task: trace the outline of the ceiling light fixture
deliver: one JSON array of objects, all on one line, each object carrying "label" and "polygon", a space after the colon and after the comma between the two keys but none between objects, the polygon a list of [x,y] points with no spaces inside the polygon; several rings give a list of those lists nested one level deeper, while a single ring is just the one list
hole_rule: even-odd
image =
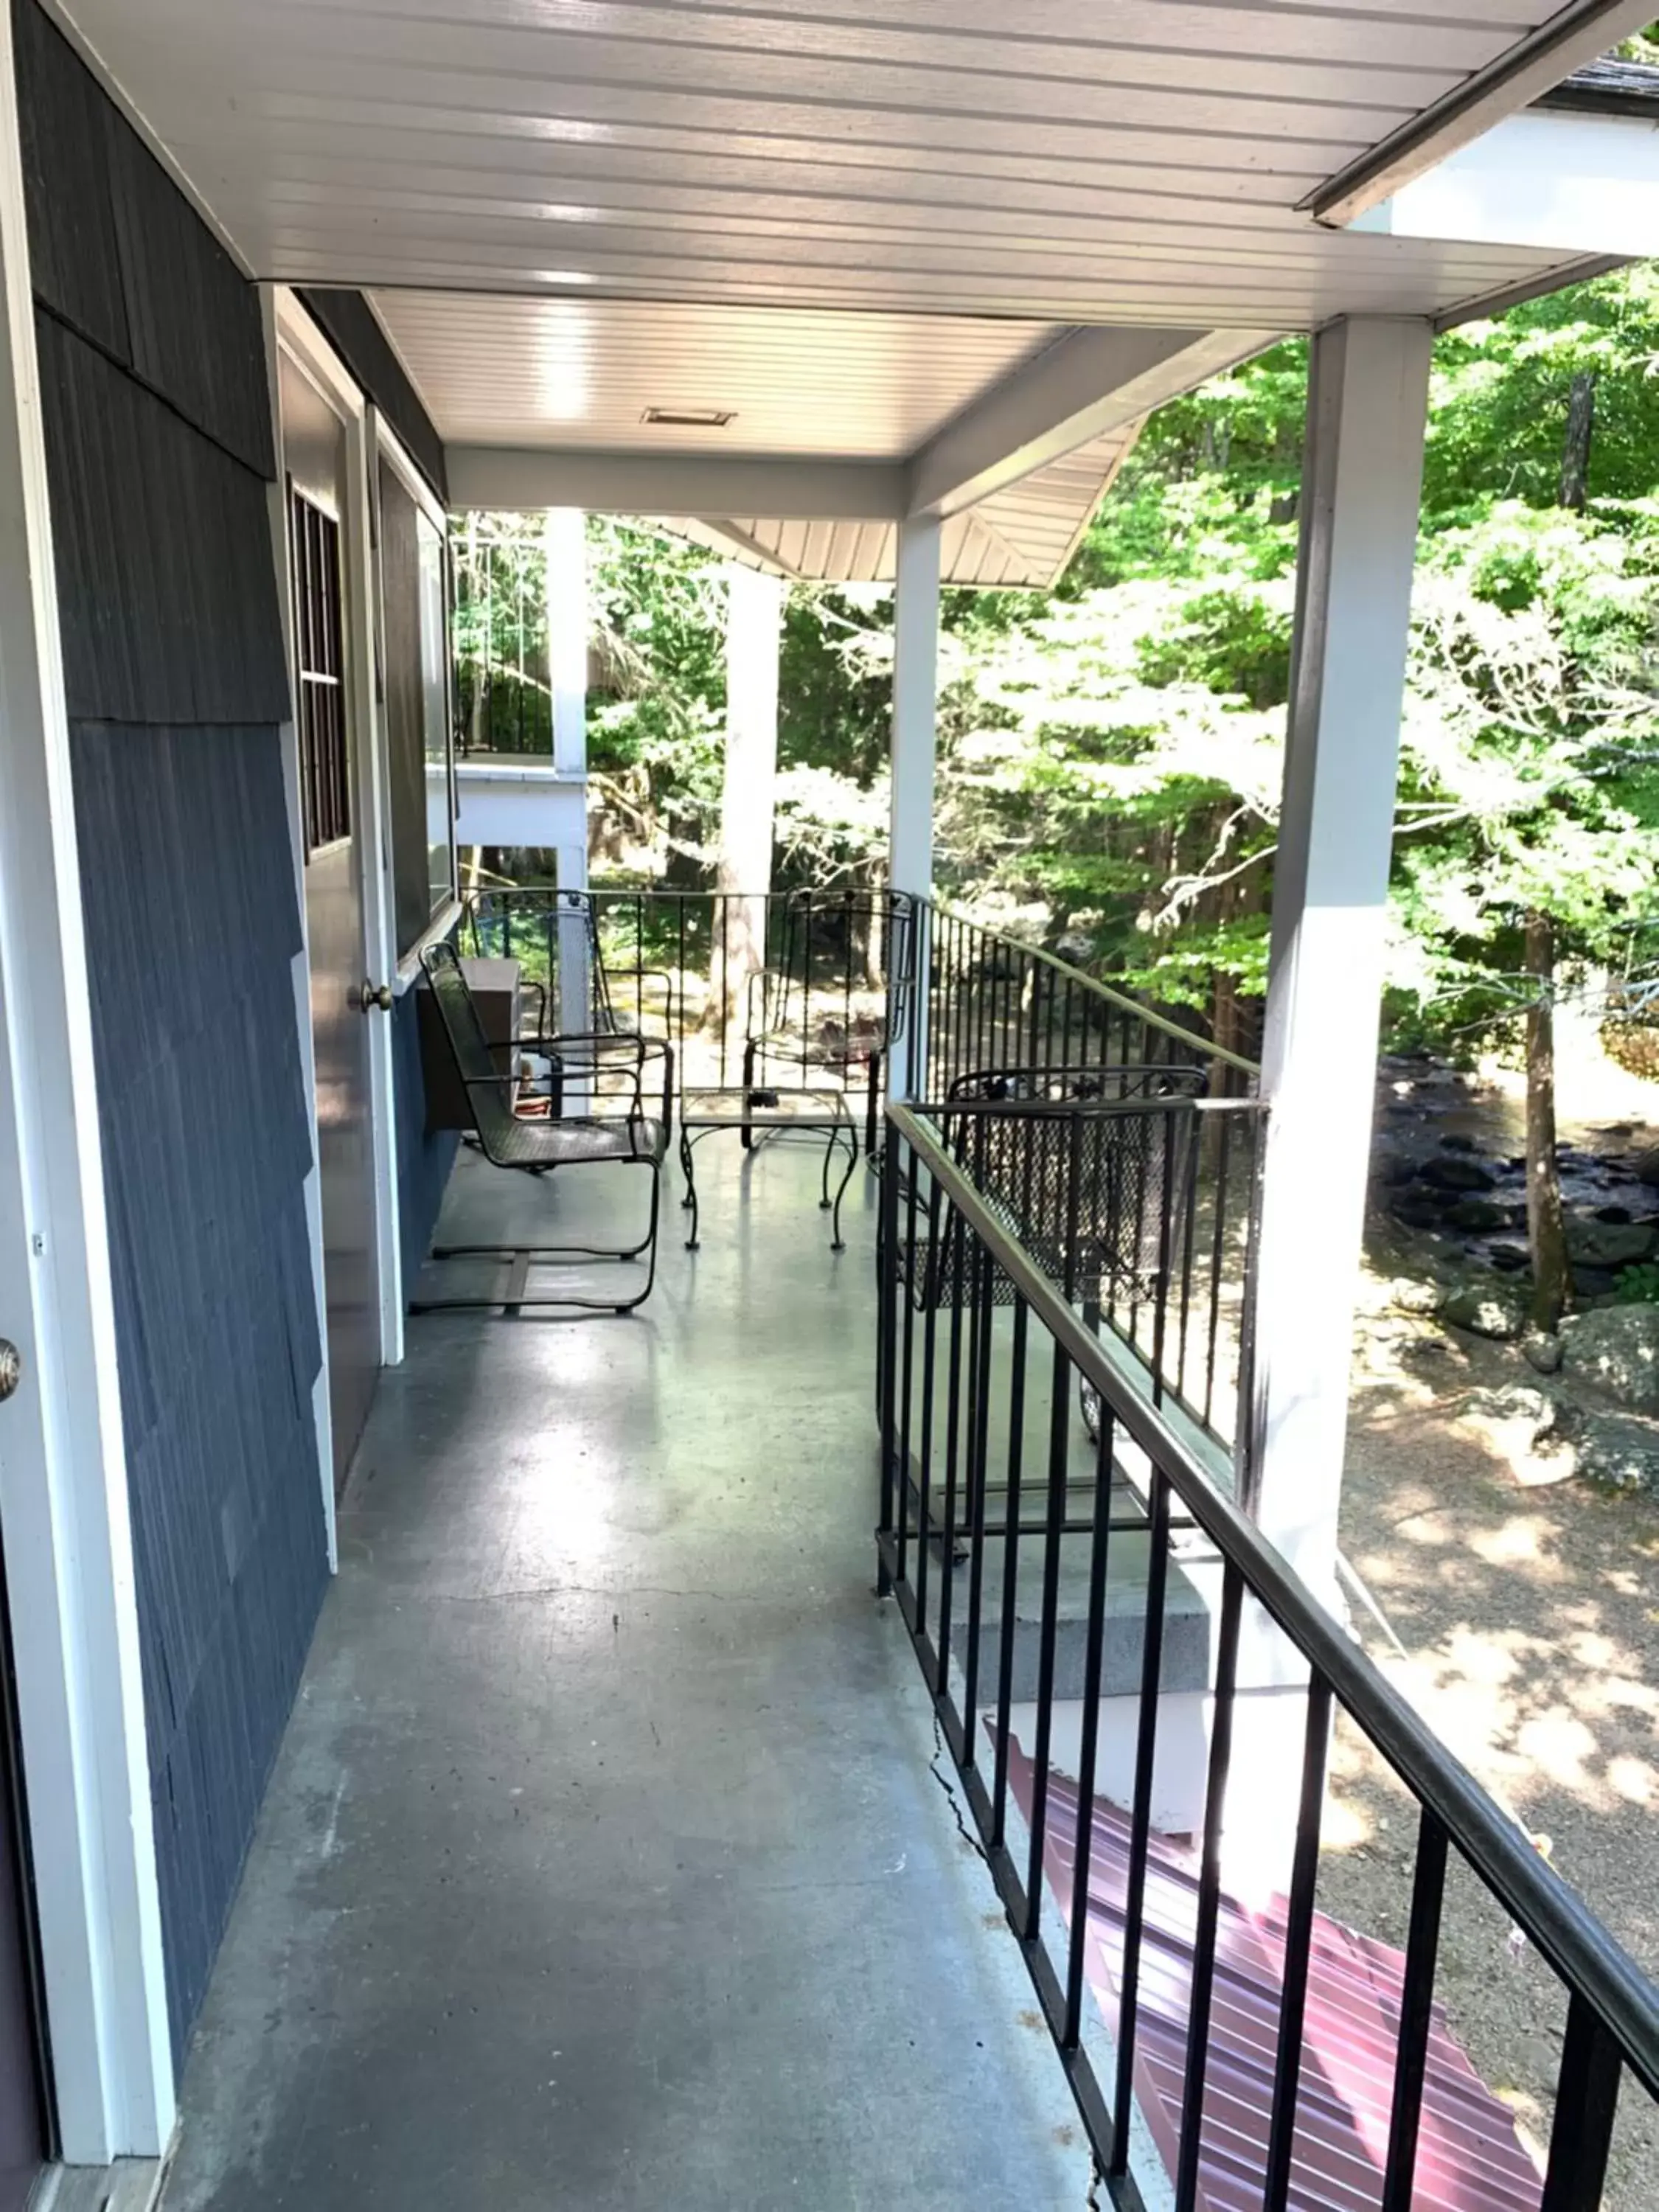
[{"label": "ceiling light fixture", "polygon": [[686,428],[724,428],[736,419],[736,410],[709,408],[667,408],[650,406],[645,410],[641,419],[647,425]]}]

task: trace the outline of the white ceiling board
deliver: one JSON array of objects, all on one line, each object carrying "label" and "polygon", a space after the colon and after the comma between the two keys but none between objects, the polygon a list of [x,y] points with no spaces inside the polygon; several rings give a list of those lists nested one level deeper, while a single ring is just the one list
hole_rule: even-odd
[{"label": "white ceiling board", "polygon": [[[1058,577],[1138,434],[1137,424],[1096,439],[941,526],[941,579],[946,584],[988,588],[1050,586]],[[787,520],[744,518],[733,522],[674,520],[664,525],[720,554],[799,580],[837,582],[892,582],[896,561],[896,528],[891,522]]]},{"label": "white ceiling board", "polygon": [[[1048,325],[987,319],[935,319],[599,300],[475,298],[394,291],[376,298],[382,322],[447,441],[459,444],[583,446],[616,450],[636,444],[651,451],[845,455],[870,459],[902,458],[981,392],[1054,339]],[[725,430],[641,426],[651,407],[732,409],[736,420]]]},{"label": "white ceiling board", "polygon": [[1474,296],[1532,279],[1549,259],[1522,249],[1425,250],[1405,240],[1329,234],[1295,204],[1551,18],[1541,0],[67,0],[85,35],[258,275],[307,282],[847,307],[1070,323],[1154,321],[1200,328],[1308,327],[1346,310],[1445,315]]}]

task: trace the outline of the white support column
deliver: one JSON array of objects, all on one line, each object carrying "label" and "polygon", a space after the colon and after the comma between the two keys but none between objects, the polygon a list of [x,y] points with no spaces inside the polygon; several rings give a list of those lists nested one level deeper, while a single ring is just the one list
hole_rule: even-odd
[{"label": "white support column", "polygon": [[710,985],[725,998],[720,1017],[727,1028],[744,1025],[750,979],[765,965],[767,907],[773,864],[781,646],[785,586],[780,577],[732,562],[724,570],[727,589],[726,647],[726,716],[717,890],[723,896],[722,938]]},{"label": "white support column", "polygon": [[[554,766],[558,775],[586,784],[586,704],[589,629],[585,513],[579,508],[560,507],[547,510],[544,525],[546,611],[552,708]],[[566,915],[562,905],[558,933],[558,1030],[573,1034],[588,1031],[593,1025],[586,916],[580,906]],[[588,885],[586,805],[580,809],[580,836],[569,837],[555,848],[559,891],[585,893]],[[573,1111],[581,1111],[586,1099],[574,1095],[567,1103]]]},{"label": "white support column", "polygon": [[[890,888],[924,901],[932,894],[941,525],[936,517],[921,517],[899,524],[895,608],[890,865]],[[889,1071],[889,1095],[896,1099],[908,1098],[926,1065],[927,992],[926,930],[918,931],[910,1042]]]},{"label": "white support column", "polygon": [[1262,1529],[1322,1596],[1333,1596],[1353,1320],[1370,1138],[1396,771],[1419,510],[1431,331],[1424,321],[1368,318],[1338,322],[1313,341],[1288,740],[1274,890],[1263,1087],[1270,1103],[1258,1250],[1250,1470]]}]

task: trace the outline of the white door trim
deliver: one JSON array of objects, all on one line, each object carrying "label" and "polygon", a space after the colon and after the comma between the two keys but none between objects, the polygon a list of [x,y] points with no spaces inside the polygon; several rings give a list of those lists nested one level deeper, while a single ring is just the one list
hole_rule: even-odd
[{"label": "white door trim", "polygon": [[[342,422],[345,436],[345,496],[342,518],[343,619],[348,643],[348,678],[355,733],[354,835],[357,839],[363,904],[365,980],[377,987],[392,984],[397,969],[390,889],[387,777],[384,726],[378,698],[375,558],[371,500],[376,437],[373,410],[328,341],[289,287],[272,287],[276,344],[320,392]],[[392,1016],[376,1010],[365,1017],[368,1024],[373,1217],[380,1357],[382,1365],[398,1364],[403,1355],[403,1295],[396,1167]],[[336,1553],[331,1455],[325,1476],[331,1557]],[[281,518],[283,576],[288,575],[286,500]],[[304,855],[296,819],[296,859],[303,892]]]},{"label": "white door trim", "polygon": [[0,343],[0,1330],[17,1341],[26,1360],[22,1387],[0,1410],[0,1511],[12,1601],[14,1658],[58,2132],[64,2159],[89,2165],[161,2152],[173,2131],[174,2101],[126,1469],[69,738],[38,371],[9,12],[0,21],[0,276],[5,302]]},{"label": "white door trim", "polygon": [[[321,1362],[313,1388],[313,1413],[317,1441],[317,1471],[324,1507],[327,1555],[331,1574],[338,1569],[327,1326],[327,1304],[313,1030],[311,1012],[309,928],[305,895],[304,812],[297,724],[291,714],[281,730],[281,744],[301,945],[292,963],[296,1030],[311,1157],[304,1192]],[[284,656],[291,694],[295,668],[287,496],[280,402],[280,352],[275,294],[270,285],[262,285],[260,297],[276,472],[270,495],[270,528]]]}]

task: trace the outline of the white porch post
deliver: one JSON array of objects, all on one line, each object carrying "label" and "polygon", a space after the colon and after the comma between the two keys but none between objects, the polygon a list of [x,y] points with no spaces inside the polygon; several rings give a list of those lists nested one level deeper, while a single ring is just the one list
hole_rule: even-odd
[{"label": "white porch post", "polygon": [[[546,613],[552,710],[554,767],[559,775],[586,783],[586,719],[588,628],[585,513],[574,508],[548,509],[544,523]],[[592,1027],[586,917],[580,907],[568,915],[561,911],[558,929],[558,1030],[571,1034],[586,1032]],[[588,884],[585,804],[580,810],[580,837],[570,831],[555,850],[559,891],[586,892]],[[583,1101],[572,1096],[571,1110],[581,1110]]]},{"label": "white porch post", "polygon": [[1261,1213],[1250,1449],[1258,1515],[1263,1530],[1322,1595],[1333,1595],[1353,1319],[1370,1137],[1397,757],[1418,521],[1431,330],[1423,320],[1365,318],[1337,322],[1313,341],[1284,802],[1275,869],[1263,1087],[1271,1106]]},{"label": "white porch post", "polygon": [[[890,889],[922,900],[931,897],[933,870],[933,826],[941,524],[935,516],[903,520],[898,526],[895,614],[890,863]],[[916,964],[909,1046],[889,1069],[889,1096],[902,1100],[926,1088],[928,933],[922,925],[915,940]]]},{"label": "white porch post", "polygon": [[750,978],[766,965],[767,902],[772,878],[781,631],[785,588],[781,578],[732,562],[724,569],[728,594],[726,643],[726,719],[716,889],[724,898],[717,975],[710,982],[721,1000],[720,1019],[725,1028],[743,1022]]}]

